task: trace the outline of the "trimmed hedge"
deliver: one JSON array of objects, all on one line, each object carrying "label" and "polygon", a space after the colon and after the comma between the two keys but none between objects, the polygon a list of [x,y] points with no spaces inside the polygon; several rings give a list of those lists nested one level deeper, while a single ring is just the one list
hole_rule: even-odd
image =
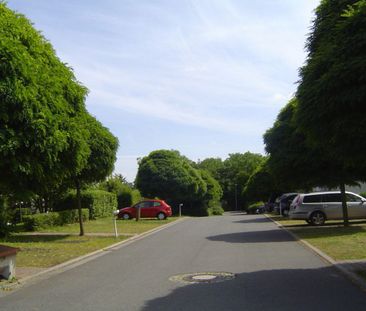
[{"label": "trimmed hedge", "polygon": [[[24,216],[23,219],[25,229],[30,231],[34,231],[38,229],[47,228],[55,226],[62,226],[66,224],[69,224],[78,222],[78,210],[67,210],[63,211],[38,214]],[[84,222],[89,219],[89,209],[82,209],[82,216]]]},{"label": "trimmed hedge", "polygon": [[[103,217],[111,216],[113,212],[117,209],[117,198],[115,194],[106,191],[100,190],[88,190],[82,192],[81,197],[81,205],[83,209],[89,209],[89,219],[95,219]],[[76,193],[69,193],[66,197],[56,204],[54,210],[58,211],[69,210],[77,209]]]}]

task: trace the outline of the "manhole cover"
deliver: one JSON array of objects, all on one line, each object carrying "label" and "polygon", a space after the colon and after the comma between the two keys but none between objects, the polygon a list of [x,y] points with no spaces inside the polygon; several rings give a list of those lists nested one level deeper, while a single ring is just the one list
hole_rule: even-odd
[{"label": "manhole cover", "polygon": [[235,274],[227,272],[204,272],[200,273],[196,273],[188,274],[177,275],[170,278],[171,281],[185,283],[214,283],[221,282],[235,278]]}]

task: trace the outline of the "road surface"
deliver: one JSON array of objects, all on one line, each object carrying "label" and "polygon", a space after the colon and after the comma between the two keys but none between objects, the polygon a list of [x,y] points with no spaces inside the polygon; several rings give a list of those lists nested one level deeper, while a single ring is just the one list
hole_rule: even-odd
[{"label": "road surface", "polygon": [[[86,263],[28,285],[0,299],[0,311],[70,310],[96,311],[107,310],[125,311],[134,310],[176,310],[192,310],[196,311],[217,310],[366,310],[366,294],[341,275],[316,255],[294,240],[289,234],[261,215],[244,215],[237,212],[219,217],[191,218],[123,247],[106,252],[106,254]],[[204,283],[182,283],[177,275],[207,272],[210,279],[210,272],[226,272],[235,274],[235,278],[220,282]]]}]

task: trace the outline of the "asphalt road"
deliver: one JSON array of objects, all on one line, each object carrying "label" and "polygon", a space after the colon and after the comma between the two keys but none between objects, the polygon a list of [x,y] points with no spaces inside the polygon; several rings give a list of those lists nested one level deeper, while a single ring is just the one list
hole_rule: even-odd
[{"label": "asphalt road", "polygon": [[[61,310],[116,310],[120,311],[139,310],[193,310],[197,311],[212,310],[366,310],[366,294],[315,255],[270,221],[259,215],[254,216],[238,214],[232,214],[221,217],[195,218],[186,220],[128,245],[106,252],[106,254],[86,263],[38,281],[0,299],[0,311],[19,310],[23,311],[48,310],[56,311]],[[202,272],[229,272],[235,274],[235,278],[218,283],[188,284],[170,280],[172,276],[183,274]]]}]

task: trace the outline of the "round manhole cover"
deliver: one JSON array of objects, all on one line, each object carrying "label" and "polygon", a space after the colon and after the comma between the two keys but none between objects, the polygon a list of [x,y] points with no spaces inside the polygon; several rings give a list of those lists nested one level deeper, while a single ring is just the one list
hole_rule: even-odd
[{"label": "round manhole cover", "polygon": [[235,274],[227,272],[201,272],[203,273],[199,273],[183,274],[174,276],[169,279],[172,281],[184,283],[214,283],[226,281],[235,278]]}]

